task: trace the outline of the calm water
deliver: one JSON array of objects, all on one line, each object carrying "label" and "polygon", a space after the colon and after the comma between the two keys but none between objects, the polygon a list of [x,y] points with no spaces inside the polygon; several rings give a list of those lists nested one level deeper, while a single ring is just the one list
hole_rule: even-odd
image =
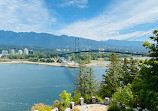
[{"label": "calm water", "polygon": [[[1,64],[0,67],[0,111],[28,111],[34,103],[44,103],[48,105],[52,105],[53,101],[59,97],[58,95],[64,90],[68,92],[72,92],[73,90],[73,86],[74,76],[76,73],[77,69],[75,68],[54,67],[50,66],[41,65],[21,64]],[[106,68],[101,67],[99,68],[93,68],[97,78],[101,81],[102,75],[103,74],[104,74]]]}]

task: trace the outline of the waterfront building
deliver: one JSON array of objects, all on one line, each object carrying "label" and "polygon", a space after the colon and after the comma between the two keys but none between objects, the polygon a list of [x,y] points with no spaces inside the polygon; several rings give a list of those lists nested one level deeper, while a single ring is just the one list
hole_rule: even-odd
[{"label": "waterfront building", "polygon": [[12,48],[10,53],[14,55],[15,54],[15,50],[13,49]]},{"label": "waterfront building", "polygon": [[20,49],[18,52],[19,55],[22,55],[23,53],[22,49],[21,51]]},{"label": "waterfront building", "polygon": [[33,54],[34,53],[33,50],[29,50],[29,54]]},{"label": "waterfront building", "polygon": [[24,49],[24,54],[27,55],[29,54],[29,52],[27,48]]},{"label": "waterfront building", "polygon": [[2,55],[7,55],[8,54],[8,50],[2,50]]}]

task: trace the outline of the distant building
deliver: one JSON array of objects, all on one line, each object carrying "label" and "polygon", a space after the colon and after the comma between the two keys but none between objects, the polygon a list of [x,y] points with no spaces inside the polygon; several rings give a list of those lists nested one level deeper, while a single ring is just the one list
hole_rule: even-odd
[{"label": "distant building", "polygon": [[29,54],[29,52],[27,48],[24,49],[24,54],[27,55]]},{"label": "distant building", "polygon": [[14,55],[15,54],[15,50],[13,49],[12,48],[10,53]]},{"label": "distant building", "polygon": [[2,55],[7,55],[8,53],[8,51],[6,50],[2,50]]},{"label": "distant building", "polygon": [[60,52],[62,50],[60,49],[56,49],[56,51]]},{"label": "distant building", "polygon": [[34,53],[33,50],[29,50],[29,54],[33,54]]},{"label": "distant building", "polygon": [[97,49],[100,51],[104,51],[106,49]]},{"label": "distant building", "polygon": [[23,53],[22,49],[21,51],[20,49],[18,52],[19,55],[22,55]]},{"label": "distant building", "polygon": [[69,51],[69,49],[63,49],[63,51]]}]

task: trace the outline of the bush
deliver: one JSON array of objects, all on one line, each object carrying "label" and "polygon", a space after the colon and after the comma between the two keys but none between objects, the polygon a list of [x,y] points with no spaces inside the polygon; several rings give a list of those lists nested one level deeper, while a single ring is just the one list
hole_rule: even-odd
[{"label": "bush", "polygon": [[56,100],[55,99],[53,106],[52,104],[52,108],[59,108],[61,104],[60,101]]},{"label": "bush", "polygon": [[131,102],[132,102],[134,97],[133,98],[133,94],[131,90],[131,86],[129,83],[128,85],[124,87],[125,88],[120,87],[117,89],[117,93],[116,91],[112,96],[112,100],[115,102],[121,102],[124,107],[127,106],[131,106],[132,105]]},{"label": "bush", "polygon": [[61,101],[60,104],[61,102],[62,106],[69,107],[70,106],[71,98],[71,94],[70,93],[66,93],[66,90],[64,90],[60,95],[60,97],[59,97]]},{"label": "bush", "polygon": [[64,106],[60,106],[59,109],[59,111],[65,111],[66,107]]},{"label": "bush", "polygon": [[102,101],[101,97],[97,96],[95,96],[96,98],[96,102],[102,102]]},{"label": "bush", "polygon": [[73,102],[75,102],[76,105],[79,104],[79,98],[81,97],[81,93],[76,92],[74,93]]},{"label": "bush", "polygon": [[92,101],[92,96],[88,95],[85,95],[84,100],[85,103],[91,103]]},{"label": "bush", "polygon": [[[84,98],[84,102],[87,103],[92,103],[92,96],[88,95],[87,94]],[[101,102],[102,100],[99,96],[95,96],[96,98],[96,102]]]},{"label": "bush", "polygon": [[125,109],[125,111],[135,111],[132,109]]},{"label": "bush", "polygon": [[81,110],[77,108],[74,108],[70,111],[81,111]]},{"label": "bush", "polygon": [[51,107],[49,107],[43,104],[44,103],[40,103],[38,104],[34,104],[36,105],[32,106],[31,111],[37,110],[40,111],[51,111]]},{"label": "bush", "polygon": [[108,111],[121,111],[121,108],[119,106],[118,107],[116,103],[114,103],[110,105],[108,109]]}]

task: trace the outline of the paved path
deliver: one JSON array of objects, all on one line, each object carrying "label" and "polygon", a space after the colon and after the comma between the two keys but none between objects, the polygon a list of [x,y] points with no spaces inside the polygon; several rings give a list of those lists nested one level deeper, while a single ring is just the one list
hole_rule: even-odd
[{"label": "paved path", "polygon": [[107,106],[99,104],[86,104],[81,106],[79,105],[75,106],[75,107],[80,109],[82,111],[107,111]]}]

